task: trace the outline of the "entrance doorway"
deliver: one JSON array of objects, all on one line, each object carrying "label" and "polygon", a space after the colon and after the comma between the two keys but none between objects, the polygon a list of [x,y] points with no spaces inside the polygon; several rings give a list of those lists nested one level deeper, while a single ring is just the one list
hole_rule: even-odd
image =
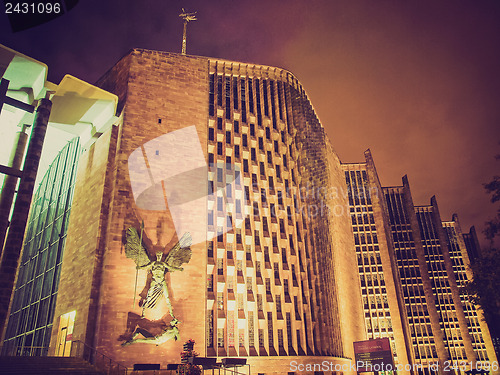
[{"label": "entrance doorway", "polygon": [[71,353],[71,346],[76,310],[68,313],[61,315],[59,322],[59,327],[56,346],[56,350],[55,355],[60,356],[69,357]]}]

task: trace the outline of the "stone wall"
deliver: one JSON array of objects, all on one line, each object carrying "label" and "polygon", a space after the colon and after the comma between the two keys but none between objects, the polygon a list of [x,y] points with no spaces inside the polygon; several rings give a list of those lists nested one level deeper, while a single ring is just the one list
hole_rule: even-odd
[{"label": "stone wall", "polygon": [[[151,259],[157,250],[167,253],[183,233],[178,233],[167,203],[163,199],[164,207],[153,202],[143,202],[138,206],[131,185],[131,178],[142,178],[129,169],[129,158],[131,153],[165,134],[189,127],[194,125],[206,161],[208,95],[206,59],[150,51],[135,50],[99,81],[103,88],[115,90],[122,100],[126,99],[122,114],[123,121],[117,142],[116,167],[114,171],[111,203],[107,214],[110,218],[105,250],[99,306],[96,347],[116,360],[130,366],[135,363],[179,363],[183,342],[193,338],[198,343],[197,350],[204,354],[202,349],[205,338],[205,291],[206,247],[204,242],[192,245],[193,256],[182,272],[168,273],[166,277],[171,301],[176,318],[180,320],[180,341],[169,341],[161,346],[137,344],[124,347],[120,346],[140,322],[142,310],[138,303],[140,294],[144,297],[147,291],[148,273],[143,270],[138,270],[136,283],[136,268],[133,260],[126,258],[124,251],[125,231],[130,227],[134,227],[140,232],[140,223],[144,221],[143,241]],[[206,203],[195,212],[184,213],[184,217],[196,222],[202,228],[206,228]],[[159,156],[163,160],[175,158],[170,150],[159,147],[156,153],[147,157]],[[157,323],[162,320],[168,324],[171,318],[164,309],[165,316],[158,315],[149,317],[148,322]],[[200,161],[187,159],[178,161],[180,170],[189,170],[190,166]],[[154,323],[150,333],[160,333]],[[188,195],[192,186],[185,186],[185,190]],[[171,184],[176,180],[169,179]]]},{"label": "stone wall", "polygon": [[96,279],[100,274],[99,269],[101,260],[99,253],[100,240],[102,234],[103,204],[105,200],[104,191],[108,161],[110,141],[115,138],[117,128],[112,128],[104,134],[80,156],[71,213],[71,217],[68,229],[62,265],[50,347],[50,354],[54,355],[59,325],[59,317],[64,314],[76,310],[76,320],[72,340],[79,340],[92,345],[92,337],[88,335],[90,330],[93,336],[93,327],[87,323],[94,321],[91,311],[95,311],[95,307],[98,300],[99,285]]}]

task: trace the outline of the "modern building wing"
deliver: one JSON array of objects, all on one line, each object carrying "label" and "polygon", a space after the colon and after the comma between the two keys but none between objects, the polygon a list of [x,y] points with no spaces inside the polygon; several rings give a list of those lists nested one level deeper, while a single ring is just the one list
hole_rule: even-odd
[{"label": "modern building wing", "polygon": [[430,206],[414,206],[406,176],[401,187],[384,188],[398,264],[416,363],[422,365],[424,369],[429,369],[429,364],[437,363],[454,364],[465,362],[474,364],[473,366],[485,368],[496,359],[487,327],[482,327],[483,336],[488,338],[488,355],[484,351],[484,347],[474,346],[469,330],[477,324],[466,319],[468,307],[462,304],[463,296],[461,297],[459,287],[463,277],[462,272],[468,262],[466,254],[457,252],[455,248],[448,248],[449,238],[443,227],[435,197],[432,197]]},{"label": "modern building wing", "polygon": [[[403,186],[381,188],[371,154],[367,150],[365,163],[343,164],[350,207],[353,233],[366,320],[367,338],[390,337],[396,363],[411,363],[414,372],[431,373],[437,369],[438,364],[476,363],[476,367],[486,368],[496,359],[488,329],[475,307],[469,303],[460,288],[470,277],[468,253],[456,215],[451,222],[441,222],[436,199],[432,197],[430,206],[414,206],[407,178],[403,177]],[[472,249],[478,242],[470,239]]]},{"label": "modern building wing", "polygon": [[[475,234],[474,228],[467,234],[462,233],[461,227],[457,215],[453,215],[452,220],[442,222],[443,228],[446,234],[446,241],[449,251],[458,288],[459,288],[460,299],[465,317],[465,321],[474,351],[477,360],[487,363],[490,359],[489,353],[493,353],[492,341],[481,311],[468,300],[468,296],[462,288],[465,286],[466,282],[472,279],[472,274],[470,268],[471,261],[469,257],[471,253],[466,245],[467,236],[473,237]],[[477,239],[471,238],[471,242],[475,246]]]},{"label": "modern building wing", "polygon": [[388,218],[386,202],[384,196],[370,151],[365,151],[366,163],[343,164],[354,240],[360,280],[365,317],[365,327],[368,340],[387,336],[390,340],[396,365],[414,364],[414,355],[409,337],[409,325],[406,318],[406,309],[403,303],[403,292],[399,273],[396,265],[397,255],[394,250],[390,225]]},{"label": "modern building wing", "polygon": [[60,271],[71,209],[72,196],[78,161],[81,149],[79,143],[79,138],[74,138],[63,149],[54,160],[34,195],[29,222],[27,228],[19,270],[2,351],[3,354],[30,355],[47,355],[51,334],[58,288]]}]

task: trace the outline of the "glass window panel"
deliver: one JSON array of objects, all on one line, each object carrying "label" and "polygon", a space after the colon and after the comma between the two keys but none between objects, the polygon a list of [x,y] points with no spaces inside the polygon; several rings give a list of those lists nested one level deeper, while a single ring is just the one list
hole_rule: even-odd
[{"label": "glass window panel", "polygon": [[51,294],[52,290],[53,281],[54,273],[54,269],[52,269],[46,273],[44,278],[41,297],[43,298],[48,296]]},{"label": "glass window panel", "polygon": [[35,301],[39,300],[40,298],[42,288],[43,280],[43,276],[40,276],[36,278],[33,283],[33,291],[31,299],[32,302]]},{"label": "glass window panel", "polygon": [[46,298],[42,300],[41,299],[39,311],[37,319],[37,323],[36,326],[39,327],[45,326],[47,323],[47,316],[50,302],[50,298]]}]

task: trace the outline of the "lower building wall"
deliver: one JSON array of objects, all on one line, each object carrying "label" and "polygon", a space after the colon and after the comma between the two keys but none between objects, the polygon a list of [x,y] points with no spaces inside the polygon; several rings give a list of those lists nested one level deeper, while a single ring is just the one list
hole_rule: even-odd
[{"label": "lower building wall", "polygon": [[[354,352],[353,342],[366,340],[364,317],[362,306],[361,289],[357,271],[358,267],[354,251],[354,243],[350,221],[350,215],[347,197],[343,194],[331,194],[326,201],[329,208],[329,215],[333,252],[333,257],[337,298],[336,302],[339,313],[340,331],[343,345],[342,352],[344,357],[354,357]],[[339,158],[330,148],[327,156],[330,168],[331,185],[340,189],[345,178]]]},{"label": "lower building wall", "polygon": [[92,285],[96,267],[98,241],[100,230],[101,205],[103,200],[104,184],[108,161],[109,146],[112,133],[112,128],[104,134],[80,157],[75,185],[74,197],[71,210],[71,218],[68,229],[64,253],[52,331],[49,355],[55,355],[57,351],[57,339],[59,335],[61,315],[76,311],[73,331],[66,341],[73,341],[78,340],[84,342],[88,340],[87,334],[89,326],[89,312],[92,302],[92,296],[96,288]]},{"label": "lower building wall", "polygon": [[[252,357],[248,358],[246,363],[250,365],[250,374],[289,374],[291,373],[308,375],[320,372],[327,374],[348,375],[356,375],[355,364],[354,360],[327,356],[291,356],[289,357],[272,358]],[[238,372],[248,374],[247,370],[242,366]]]},{"label": "lower building wall", "polygon": [[[182,173],[206,163],[207,125],[207,60],[199,58],[175,58],[164,54],[135,50],[128,64],[118,65],[114,69],[120,77],[129,71],[129,80],[119,83],[128,86],[127,100],[122,113],[123,122],[116,143],[115,167],[109,179],[114,185],[110,187],[108,211],[104,213],[107,223],[97,315],[95,348],[129,368],[135,363],[161,363],[163,368],[168,363],[179,363],[183,344],[192,338],[196,343],[196,350],[201,356],[205,356],[206,286],[206,267],[207,251],[206,240],[207,201],[200,192],[207,192],[207,181],[203,179],[201,188],[193,183],[185,184]],[[151,284],[151,272],[147,269],[136,270],[136,263],[125,254],[126,232],[132,226],[141,234],[141,222],[144,226],[142,243],[151,261],[158,252],[163,252],[163,262],[179,238],[188,231],[193,238],[191,259],[182,265],[183,271],[167,272],[165,278],[173,313],[178,320],[179,337],[177,341],[170,339],[163,343],[126,343],[138,332],[156,336],[166,332],[172,320],[162,290],[157,307],[143,310],[140,302],[146,299]],[[161,181],[160,195],[143,195],[140,205],[132,187],[143,182],[150,188],[150,175],[144,170],[135,168],[130,156],[143,149],[150,166],[156,182]],[[174,149],[177,145],[161,140],[177,132],[194,128],[195,134],[176,142],[188,147],[193,144],[197,146],[181,158]],[[193,202],[187,198],[204,200],[191,211],[184,208]],[[181,201],[171,192],[173,185],[180,187],[175,191],[187,202]],[[196,236],[196,230],[203,234],[203,240]],[[144,334],[138,334],[136,339],[144,339]],[[107,77],[113,80],[114,73]],[[175,180],[168,178],[178,176]]]}]

